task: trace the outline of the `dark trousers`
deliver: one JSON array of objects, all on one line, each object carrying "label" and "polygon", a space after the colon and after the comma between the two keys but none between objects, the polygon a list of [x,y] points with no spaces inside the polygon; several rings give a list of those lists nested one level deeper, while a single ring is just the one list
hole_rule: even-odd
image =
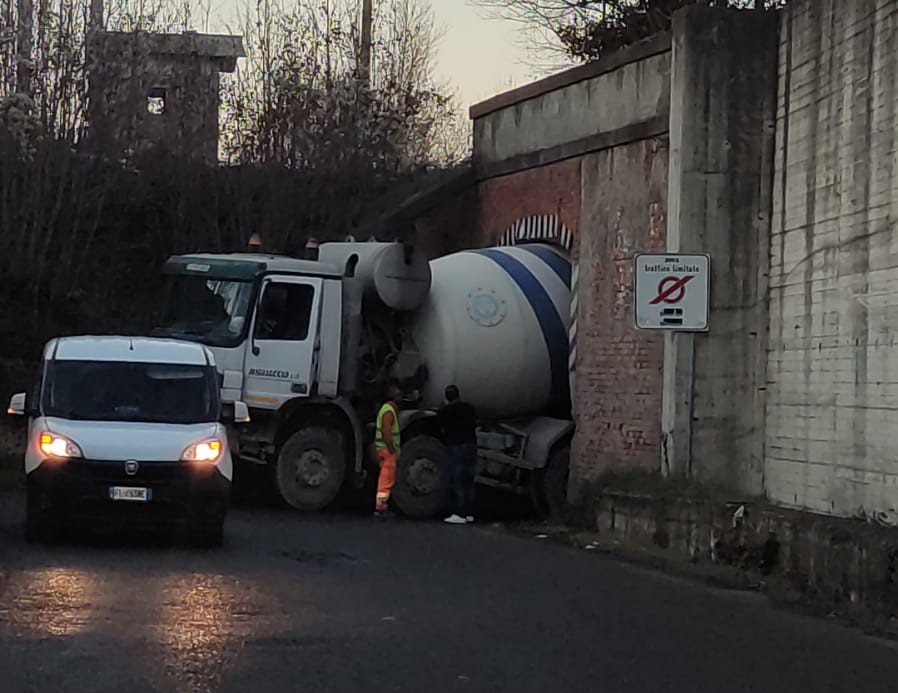
[{"label": "dark trousers", "polygon": [[448,450],[452,460],[451,474],[452,490],[452,506],[453,512],[463,517],[473,515],[473,508],[475,488],[476,464],[477,460],[475,444],[448,446]]}]

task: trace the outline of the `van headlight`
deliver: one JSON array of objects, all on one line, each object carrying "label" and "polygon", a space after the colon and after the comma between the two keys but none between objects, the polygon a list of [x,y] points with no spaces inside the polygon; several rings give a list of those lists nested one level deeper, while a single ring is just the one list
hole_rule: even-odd
[{"label": "van headlight", "polygon": [[82,451],[78,445],[65,437],[46,432],[39,435],[39,447],[42,453],[48,457],[64,459],[69,458],[79,458],[83,457]]},{"label": "van headlight", "polygon": [[191,445],[184,450],[181,457],[181,461],[216,463],[221,457],[224,449],[222,441],[217,439],[209,439]]}]

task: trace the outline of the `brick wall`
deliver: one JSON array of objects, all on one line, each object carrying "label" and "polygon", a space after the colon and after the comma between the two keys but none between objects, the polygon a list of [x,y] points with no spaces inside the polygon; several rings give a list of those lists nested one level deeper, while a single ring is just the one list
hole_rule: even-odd
[{"label": "brick wall", "polygon": [[481,245],[491,245],[497,242],[502,233],[522,217],[554,215],[569,229],[576,234],[579,228],[581,200],[580,189],[580,158],[533,169],[486,181],[480,185]]},{"label": "brick wall", "polygon": [[571,339],[574,365],[572,400],[577,431],[573,442],[570,492],[577,494],[583,481],[613,467],[659,468],[663,341],[658,335],[639,332],[634,327],[631,266],[636,251],[665,249],[666,234],[671,47],[670,35],[664,34],[601,59],[497,97],[474,107],[474,170],[488,178],[479,184],[481,245],[495,244],[514,223],[526,217],[554,217],[573,234],[572,258],[579,266]]},{"label": "brick wall", "polygon": [[666,138],[653,138],[598,152],[585,158],[582,165],[583,200],[580,241],[580,277],[578,355],[575,395],[576,436],[573,447],[571,492],[576,494],[580,483],[614,467],[658,469],[663,355],[663,337],[636,330],[634,325],[632,283],[633,255],[638,252],[665,249],[668,172],[668,148]]},{"label": "brick wall", "polygon": [[895,343],[898,336],[898,106],[898,0],[803,0],[792,3],[781,24],[779,101],[771,258],[765,489],[772,501],[829,514],[873,516],[891,523],[898,521],[898,360]]},{"label": "brick wall", "polygon": [[764,386],[767,351],[767,278],[776,101],[778,21],[777,15],[695,5],[676,13],[673,23],[674,48],[671,123],[670,217],[668,221],[668,251],[707,252],[711,259],[709,330],[703,334],[675,333],[666,341],[662,471],[673,476],[729,488],[732,493],[760,495],[763,483]]}]

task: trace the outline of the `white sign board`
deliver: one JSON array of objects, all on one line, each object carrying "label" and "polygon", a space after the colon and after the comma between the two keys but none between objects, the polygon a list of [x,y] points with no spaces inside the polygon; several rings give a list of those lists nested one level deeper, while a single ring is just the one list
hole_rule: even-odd
[{"label": "white sign board", "polygon": [[710,259],[708,255],[690,254],[640,254],[635,257],[635,306],[636,326],[641,329],[681,331],[706,331],[709,325]]}]

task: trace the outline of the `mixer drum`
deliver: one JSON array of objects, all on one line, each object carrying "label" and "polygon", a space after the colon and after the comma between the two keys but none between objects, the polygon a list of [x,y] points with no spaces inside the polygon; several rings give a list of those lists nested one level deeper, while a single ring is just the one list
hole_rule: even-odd
[{"label": "mixer drum", "polygon": [[426,407],[440,406],[446,385],[456,384],[464,399],[474,405],[482,418],[508,418],[538,414],[548,409],[570,412],[570,396],[568,374],[568,330],[570,319],[571,263],[561,251],[542,244],[464,251],[431,261],[432,288],[415,317],[412,335],[430,374],[422,393]]}]

